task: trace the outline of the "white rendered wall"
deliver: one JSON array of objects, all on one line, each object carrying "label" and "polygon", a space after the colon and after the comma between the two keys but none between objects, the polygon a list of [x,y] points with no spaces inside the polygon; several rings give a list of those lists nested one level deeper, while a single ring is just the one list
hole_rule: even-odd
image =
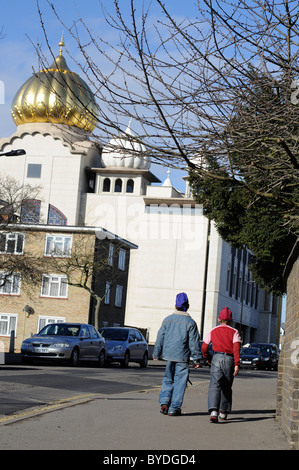
[{"label": "white rendered wall", "polygon": [[150,343],[155,341],[157,332],[164,317],[173,312],[177,293],[185,291],[189,297],[190,305],[189,313],[195,319],[200,329],[202,310],[202,300],[208,221],[202,214],[201,208],[192,209],[188,203],[182,208],[175,204],[161,204],[146,206],[142,197],[130,195],[94,194],[88,194],[84,196],[86,206],[85,221],[86,225],[98,225],[138,245],[138,249],[131,252],[131,257],[125,323],[130,325],[148,329]]},{"label": "white rendered wall", "polygon": [[[46,223],[48,214],[48,205],[51,204],[58,208],[67,218],[67,225],[78,225],[78,220],[81,198],[81,192],[87,189],[82,187],[82,181],[86,179],[84,172],[84,167],[90,165],[94,159],[94,155],[83,155],[79,153],[71,153],[70,146],[65,144],[58,138],[46,133],[24,133],[13,137],[10,142],[8,139],[2,139],[0,143],[7,140],[9,144],[3,147],[3,151],[7,152],[13,149],[24,149],[27,155],[16,157],[2,157],[0,160],[1,176],[10,175],[22,185],[28,184],[34,187],[40,187],[38,199],[42,200],[41,207],[41,222]],[[42,164],[41,178],[27,178],[27,170],[28,164]]]}]

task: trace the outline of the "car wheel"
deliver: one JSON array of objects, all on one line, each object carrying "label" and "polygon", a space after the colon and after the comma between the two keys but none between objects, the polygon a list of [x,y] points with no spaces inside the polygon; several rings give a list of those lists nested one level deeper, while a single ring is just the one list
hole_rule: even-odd
[{"label": "car wheel", "polygon": [[104,350],[102,350],[99,355],[98,364],[99,367],[104,367],[105,363],[105,354]]},{"label": "car wheel", "polygon": [[73,367],[77,367],[79,364],[80,359],[79,356],[79,349],[77,348],[75,348],[72,353],[71,357],[70,362]]},{"label": "car wheel", "polygon": [[126,368],[127,366],[128,368],[130,357],[129,353],[127,350],[124,357],[124,358],[121,362],[121,366]]},{"label": "car wheel", "polygon": [[146,368],[148,364],[148,354],[146,351],[145,354],[144,354],[142,362],[140,363],[140,367],[142,368]]}]

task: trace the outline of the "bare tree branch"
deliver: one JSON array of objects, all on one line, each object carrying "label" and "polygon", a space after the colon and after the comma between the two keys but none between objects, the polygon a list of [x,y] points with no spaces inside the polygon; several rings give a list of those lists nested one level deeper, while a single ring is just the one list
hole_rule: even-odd
[{"label": "bare tree branch", "polygon": [[[265,199],[271,204],[281,204],[281,210],[288,219],[291,229],[297,233],[299,222],[298,203],[298,143],[299,111],[292,97],[292,85],[299,74],[298,47],[299,6],[297,0],[249,0],[209,0],[197,1],[192,10],[192,18],[186,18],[182,6],[182,18],[174,14],[172,5],[159,0],[139,2],[130,0],[130,11],[118,0],[99,11],[114,34],[108,40],[95,32],[79,16],[69,25],[59,15],[53,4],[47,0],[53,12],[81,53],[83,60],[75,60],[94,92],[98,105],[97,125],[92,138],[104,144],[117,134],[123,133],[131,117],[135,135],[126,135],[127,140],[144,144],[146,149],[144,153],[151,161],[171,167],[194,170],[202,178],[224,181],[247,190],[255,202],[257,198]],[[212,157],[218,162],[214,170],[205,163]],[[40,5],[37,0],[43,30],[46,37],[46,30]],[[114,148],[124,154],[124,149]]]}]

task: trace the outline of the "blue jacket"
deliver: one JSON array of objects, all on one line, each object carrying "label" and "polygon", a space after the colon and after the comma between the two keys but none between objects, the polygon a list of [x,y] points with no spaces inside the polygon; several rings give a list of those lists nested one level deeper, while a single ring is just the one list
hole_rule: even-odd
[{"label": "blue jacket", "polygon": [[195,363],[199,359],[200,349],[199,334],[196,322],[191,317],[188,313],[179,311],[170,315],[164,319],[158,332],[153,355],[154,359],[163,359],[167,361],[178,362],[188,362],[191,355]]}]

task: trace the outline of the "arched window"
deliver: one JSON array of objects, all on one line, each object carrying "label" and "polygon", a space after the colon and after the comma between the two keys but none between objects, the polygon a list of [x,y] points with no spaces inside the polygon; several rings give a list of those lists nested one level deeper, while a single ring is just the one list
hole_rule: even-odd
[{"label": "arched window", "polygon": [[103,184],[103,192],[110,192],[110,190],[111,182],[109,178],[105,178]]},{"label": "arched window", "polygon": [[40,219],[40,215],[41,201],[39,200],[31,199],[27,199],[22,201],[21,210],[21,222],[24,223],[34,224],[38,224]]},{"label": "arched window", "polygon": [[49,205],[48,220],[48,224],[51,225],[59,225],[63,226],[67,225],[67,219],[65,215],[58,209],[54,206],[50,204]]},{"label": "arched window", "polygon": [[134,181],[131,179],[130,178],[127,182],[126,188],[126,192],[129,193],[133,193],[134,191]]},{"label": "arched window", "polygon": [[116,178],[115,185],[114,191],[117,192],[122,192],[122,180],[118,178],[117,180]]}]

